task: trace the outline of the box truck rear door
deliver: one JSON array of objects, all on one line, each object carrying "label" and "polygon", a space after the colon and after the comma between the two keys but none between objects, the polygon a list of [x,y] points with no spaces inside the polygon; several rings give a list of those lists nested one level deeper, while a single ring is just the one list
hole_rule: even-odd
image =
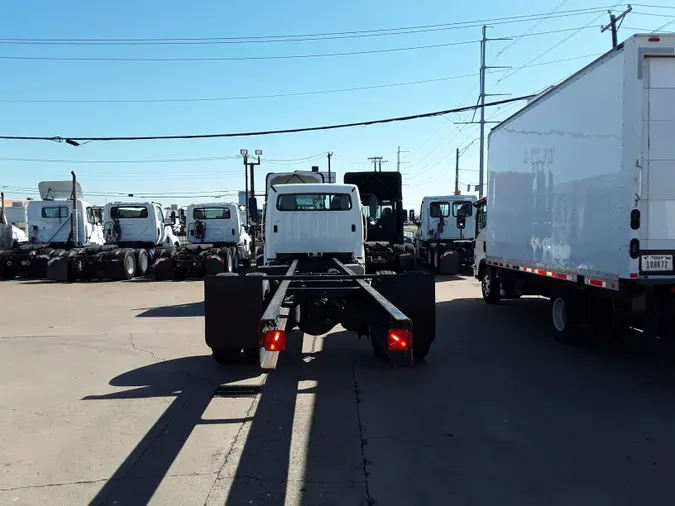
[{"label": "box truck rear door", "polygon": [[675,251],[675,57],[654,57],[646,57],[643,84],[645,88],[644,96],[646,101],[643,117],[643,141],[646,141],[646,158],[643,162],[643,174],[641,202],[640,249],[653,255],[646,255],[641,259],[642,270],[658,272],[673,271],[673,255]]}]

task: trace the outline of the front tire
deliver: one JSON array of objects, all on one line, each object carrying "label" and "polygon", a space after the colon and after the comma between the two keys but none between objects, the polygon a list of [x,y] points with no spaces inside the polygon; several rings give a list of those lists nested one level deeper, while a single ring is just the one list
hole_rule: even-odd
[{"label": "front tire", "polygon": [[489,304],[494,305],[499,303],[500,299],[500,280],[496,274],[496,270],[491,268],[486,268],[481,279],[481,290],[484,301]]}]

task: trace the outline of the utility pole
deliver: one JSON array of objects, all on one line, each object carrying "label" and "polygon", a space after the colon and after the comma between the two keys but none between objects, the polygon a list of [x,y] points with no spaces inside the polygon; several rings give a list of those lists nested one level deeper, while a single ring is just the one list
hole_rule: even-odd
[{"label": "utility pole", "polygon": [[401,150],[401,146],[398,146],[397,153],[397,172],[400,172],[400,167],[402,163],[407,163],[409,162],[401,161],[401,156],[400,158],[401,153],[409,153],[409,151],[403,151]]},{"label": "utility pole", "polygon": [[249,219],[249,212],[248,203],[249,199],[248,178],[248,150],[241,150],[240,152],[243,157],[244,170],[245,178],[245,202],[246,222],[248,225]]},{"label": "utility pole", "polygon": [[[603,33],[610,28],[612,32],[612,47],[615,48],[618,46],[618,29],[621,26],[622,22],[626,15],[632,11],[632,6],[629,4],[627,8],[623,13],[616,17],[610,10],[608,12],[610,16],[610,23],[606,25],[601,28],[601,33]],[[620,24],[617,27],[617,22]]]},{"label": "utility pole", "polygon": [[328,181],[330,184],[331,180],[331,159],[333,155],[333,153],[331,152],[327,152],[328,172]]},{"label": "utility pole", "polygon": [[[255,154],[258,160],[254,162],[250,162],[248,156],[248,150],[242,148],[239,153],[243,156],[245,168],[250,171],[250,181],[251,185],[249,197],[248,184],[246,190],[246,196],[247,200],[246,204],[247,216],[247,224],[249,228],[251,236],[251,264],[253,267],[257,267],[257,259],[256,232],[257,222],[252,222],[252,218],[258,219],[257,210],[257,204],[255,200],[255,186],[254,167],[261,165],[261,160],[262,150],[255,150]],[[255,213],[249,212],[249,208],[253,202],[256,204]]]},{"label": "utility pole", "polygon": [[456,158],[455,179],[455,195],[459,195],[460,194],[459,189],[459,160],[460,152],[459,148],[456,148]]},{"label": "utility pole", "polygon": [[480,136],[479,159],[479,195],[481,198],[484,194],[484,156],[485,126],[486,122],[485,117],[485,96],[509,95],[507,94],[486,94],[486,69],[509,68],[511,67],[502,67],[486,66],[486,47],[488,41],[505,40],[512,40],[509,38],[502,38],[488,39],[486,34],[487,32],[487,25],[483,25],[482,30],[481,49],[480,84],[479,106],[480,110]]},{"label": "utility pole", "polygon": [[382,168],[382,163],[387,163],[387,160],[383,160],[383,158],[381,157],[369,157],[368,160],[372,161],[374,170],[376,172],[381,172]]}]

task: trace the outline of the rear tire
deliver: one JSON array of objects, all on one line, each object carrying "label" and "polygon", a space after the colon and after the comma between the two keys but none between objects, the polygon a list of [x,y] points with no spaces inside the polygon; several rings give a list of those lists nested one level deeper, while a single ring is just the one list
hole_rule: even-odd
[{"label": "rear tire", "polygon": [[500,280],[496,275],[496,270],[488,267],[484,271],[483,275],[481,278],[481,290],[484,301],[489,304],[494,305],[499,303],[500,299]]},{"label": "rear tire", "polygon": [[239,268],[239,255],[236,247],[233,247],[230,249],[233,261],[233,272],[238,272]]},{"label": "rear tire", "polygon": [[122,280],[129,280],[133,279],[136,273],[136,259],[132,250],[126,250],[123,256],[122,269]]},{"label": "rear tire", "polygon": [[147,251],[143,249],[139,249],[141,250],[137,250],[136,259],[136,276],[141,277],[145,276],[147,272],[149,265],[149,256]]},{"label": "rear tire", "polygon": [[225,262],[224,266],[225,272],[232,273],[234,272],[234,262],[231,249],[227,248],[224,252],[225,256]]},{"label": "rear tire", "polygon": [[580,322],[580,309],[579,298],[572,293],[568,292],[553,295],[550,299],[550,305],[552,328],[553,334],[555,339],[566,344],[579,344],[582,336],[578,326]]},{"label": "rear tire", "polygon": [[373,334],[370,337],[371,344],[374,354],[377,359],[381,361],[385,361],[389,359],[387,351],[380,344],[377,340]]},{"label": "rear tire", "polygon": [[241,354],[241,350],[233,348],[221,348],[217,349],[212,349],[212,355],[215,361],[220,364],[230,364],[238,362]]}]

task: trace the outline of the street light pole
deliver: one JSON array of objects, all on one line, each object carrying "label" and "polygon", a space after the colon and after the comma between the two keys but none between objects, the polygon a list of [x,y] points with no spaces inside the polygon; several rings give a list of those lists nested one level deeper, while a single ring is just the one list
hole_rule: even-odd
[{"label": "street light pole", "polygon": [[[254,167],[261,164],[261,160],[262,150],[255,150],[257,161],[249,161],[248,154],[248,150],[243,149],[239,152],[244,158],[244,163],[250,173],[250,197],[248,190],[248,177],[246,190],[247,196],[246,208],[247,210],[247,222],[251,235],[251,249],[250,253],[251,259],[251,266],[256,268],[257,264],[256,230],[258,217],[257,206],[257,202],[255,196],[255,184]],[[255,210],[249,210],[250,206],[255,204]]]}]

